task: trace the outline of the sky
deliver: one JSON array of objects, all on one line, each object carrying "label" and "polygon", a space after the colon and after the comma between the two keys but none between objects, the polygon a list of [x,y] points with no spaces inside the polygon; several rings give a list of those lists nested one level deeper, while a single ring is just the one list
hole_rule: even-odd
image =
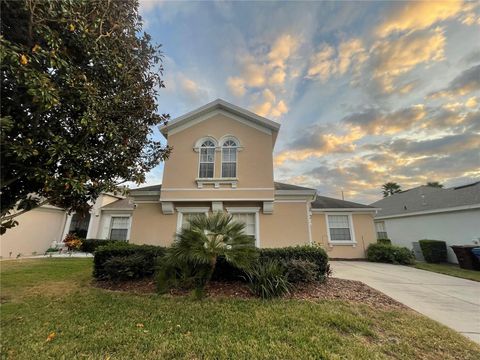
[{"label": "sky", "polygon": [[[381,185],[389,181],[398,182],[404,190],[437,180],[448,187],[480,180],[480,2],[445,1],[405,2],[332,1],[328,2],[177,2],[140,0],[140,12],[144,21],[144,30],[152,36],[153,42],[161,44],[164,55],[164,80],[166,88],[160,90],[158,98],[159,112],[168,113],[174,118],[216,99],[221,98],[282,124],[274,152],[275,180],[315,188],[320,195],[340,198],[343,190],[345,199],[368,204],[381,198]],[[147,185],[161,183],[163,168],[163,163],[147,174]],[[154,137],[163,138],[156,129]]]}]

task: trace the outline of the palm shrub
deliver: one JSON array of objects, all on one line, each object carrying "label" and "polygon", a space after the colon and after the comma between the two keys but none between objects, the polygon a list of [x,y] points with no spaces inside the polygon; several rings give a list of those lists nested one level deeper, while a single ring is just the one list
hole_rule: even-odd
[{"label": "palm shrub", "polygon": [[232,220],[232,216],[219,212],[208,216],[200,215],[192,218],[187,225],[176,235],[176,239],[163,260],[157,279],[162,284],[156,284],[159,289],[166,290],[169,286],[168,282],[182,277],[193,278],[194,294],[197,299],[205,296],[205,288],[213,274],[218,258],[222,257],[225,261],[239,269],[247,270],[258,255],[256,251],[254,239],[244,233],[244,224]]}]

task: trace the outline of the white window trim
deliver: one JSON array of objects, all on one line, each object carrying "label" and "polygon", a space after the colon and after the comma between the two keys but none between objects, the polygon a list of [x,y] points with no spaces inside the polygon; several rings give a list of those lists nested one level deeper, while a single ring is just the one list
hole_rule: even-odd
[{"label": "white window trim", "polygon": [[[351,213],[339,212],[326,212],[325,215],[326,227],[329,245],[343,245],[356,247],[357,242],[356,241],[355,236],[355,232],[352,215]],[[331,215],[344,215],[348,216],[351,235],[351,241],[339,241],[331,240],[329,221],[328,216]]]},{"label": "white window trim", "polygon": [[227,213],[231,214],[250,213],[254,213],[255,215],[255,246],[260,249],[260,217],[259,215],[260,211],[260,207],[226,207],[226,209]]},{"label": "white window trim", "polygon": [[[207,136],[198,140],[194,148],[195,151],[198,152],[198,163],[197,174],[198,178],[196,179],[205,180],[210,180],[215,178],[216,164],[216,153],[218,148],[218,144],[217,140],[213,137],[209,136]],[[201,146],[205,141],[209,141],[213,142],[214,146],[215,147],[206,147],[207,149],[212,148],[214,149],[213,162],[213,177],[209,178],[200,178],[200,171],[201,155],[201,151],[202,147]]]},{"label": "white window trim", "polygon": [[[238,178],[238,162],[239,144],[238,140],[236,138],[229,136],[221,141],[220,146],[221,144],[221,174],[220,174],[222,179],[226,179],[237,180]],[[223,174],[223,166],[224,160],[223,162],[224,143],[230,140],[236,143],[236,147],[227,147],[230,149],[234,148],[236,153],[235,160],[235,177],[231,178],[232,177],[224,177]],[[230,163],[232,162],[227,162]]]},{"label": "white window trim", "polygon": [[111,232],[114,218],[128,218],[128,225],[127,232],[127,236],[125,241],[130,241],[131,223],[131,215],[119,215],[113,214],[111,215],[110,216],[110,223],[108,232],[107,237],[107,239],[110,239],[111,235]]},{"label": "white window trim", "polygon": [[180,232],[182,227],[183,217],[183,213],[196,213],[200,214],[202,213],[208,216],[210,208],[208,207],[176,207],[177,213],[177,224],[176,228],[177,232]]}]

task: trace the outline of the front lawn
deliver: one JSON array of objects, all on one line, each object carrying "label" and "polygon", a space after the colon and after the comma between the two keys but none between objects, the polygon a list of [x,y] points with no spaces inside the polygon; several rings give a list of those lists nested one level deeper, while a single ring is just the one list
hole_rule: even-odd
[{"label": "front lawn", "polygon": [[92,259],[40,259],[40,260],[1,261],[1,291],[2,295],[1,328],[2,358],[23,359],[72,358],[85,359],[273,359],[335,359],[339,358],[358,359],[398,358],[405,359],[480,359],[480,347],[452,330],[409,310],[376,309],[372,306],[334,301],[277,300],[264,302],[256,299],[241,300],[221,299],[194,301],[187,297],[138,295],[108,291],[90,286]]},{"label": "front lawn", "polygon": [[452,276],[466,279],[480,282],[480,271],[470,270],[460,268],[457,264],[441,263],[430,263],[418,262],[413,266],[416,268],[448,275]]}]

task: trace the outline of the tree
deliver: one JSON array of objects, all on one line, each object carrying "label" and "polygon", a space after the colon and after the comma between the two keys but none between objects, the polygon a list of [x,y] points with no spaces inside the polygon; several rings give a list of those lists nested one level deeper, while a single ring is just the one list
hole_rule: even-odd
[{"label": "tree", "polygon": [[164,85],[161,79],[163,72],[161,46],[152,45],[150,35],[141,32],[142,24],[137,1],[97,0],[55,1],[33,0],[14,1],[2,0],[1,5],[1,156],[1,225],[2,233],[8,228],[16,225],[15,217],[46,202],[71,211],[88,212],[88,202],[96,199],[101,192],[117,191],[119,185],[128,181],[144,183],[146,173],[169,155],[170,149],[152,138],[152,127],[167,121],[169,116],[157,114],[156,95]]},{"label": "tree", "polygon": [[164,262],[182,268],[187,268],[194,278],[195,294],[198,299],[204,296],[205,288],[212,276],[219,256],[224,257],[227,262],[240,269],[248,269],[257,255],[253,238],[244,233],[245,224],[233,221],[232,216],[219,212],[217,212],[209,216],[199,215],[190,220],[188,225],[181,230],[172,246],[167,253]]},{"label": "tree", "polygon": [[444,185],[436,181],[434,182],[427,182],[426,186],[439,188],[443,188],[444,186]]},{"label": "tree", "polygon": [[393,194],[401,192],[401,188],[399,184],[394,182],[388,182],[383,185],[382,184],[382,188],[383,196],[385,197],[393,195]]}]

